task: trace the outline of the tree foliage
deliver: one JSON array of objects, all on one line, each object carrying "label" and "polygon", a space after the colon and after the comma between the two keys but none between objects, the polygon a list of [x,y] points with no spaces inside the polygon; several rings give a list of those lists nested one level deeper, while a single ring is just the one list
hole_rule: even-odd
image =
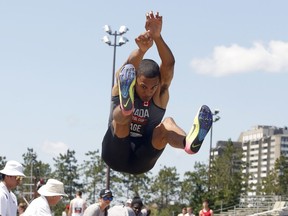
[{"label": "tree foliage", "polygon": [[26,176],[23,180],[23,181],[19,188],[19,191],[24,191],[18,195],[22,196],[22,198],[28,200],[26,201],[30,201],[38,196],[37,191],[37,183],[38,183],[40,179],[48,179],[51,174],[51,169],[49,164],[45,163],[38,159],[37,153],[32,149],[34,148],[27,148],[27,152],[23,154],[22,155],[23,159],[24,173]]},{"label": "tree foliage", "polygon": [[[226,148],[222,151],[220,156],[215,158],[211,164],[210,172],[206,163],[195,162],[193,169],[184,173],[181,180],[179,176],[176,167],[163,167],[154,175],[150,172],[139,175],[133,175],[114,171],[110,168],[110,188],[113,192],[115,198],[113,204],[119,203],[135,196],[139,196],[143,199],[144,203],[150,207],[154,215],[164,216],[181,213],[181,208],[188,205],[194,207],[194,213],[199,211],[201,207],[203,199],[209,199],[211,202],[210,206],[215,210],[220,209],[220,202],[225,207],[237,204],[245,186],[245,181],[249,180],[249,174],[245,175],[242,174],[242,165],[241,161],[242,151],[234,147],[231,141]],[[19,186],[15,192],[19,199],[24,198],[30,202],[29,192],[31,189],[31,183],[34,190],[38,179],[45,179],[54,178],[63,182],[65,186],[65,192],[69,195],[69,199],[64,199],[53,208],[55,215],[60,215],[65,207],[74,196],[76,190],[82,190],[88,204],[97,202],[100,190],[106,187],[107,182],[106,180],[107,166],[102,159],[99,150],[89,151],[85,154],[85,160],[79,164],[75,156],[75,151],[69,150],[64,154],[60,154],[54,159],[54,171],[52,172],[49,164],[44,163],[38,159],[37,153],[30,147],[23,155],[24,174],[28,177],[23,180],[22,186]],[[273,195],[283,195],[288,193],[288,162],[287,157],[281,156],[276,162],[274,168],[267,177],[262,179],[262,184],[258,186],[259,193]],[[6,165],[6,157],[0,157],[0,163],[1,169]],[[245,191],[249,191],[248,186]]]},{"label": "tree foliage", "polygon": [[0,169],[3,169],[4,168],[7,161],[5,156],[0,156]]},{"label": "tree foliage", "polygon": [[[7,161],[6,162],[6,157],[4,156],[0,156],[0,170],[2,170],[4,168]],[[0,174],[0,180],[2,180],[2,176]]]},{"label": "tree foliage", "polygon": [[75,193],[77,189],[82,189],[83,185],[79,183],[79,178],[80,176],[78,171],[78,167],[77,160],[75,157],[75,152],[74,150],[70,150],[68,149],[66,153],[67,154],[58,154],[60,155],[52,160],[56,161],[54,165],[56,169],[55,170],[52,174],[53,178],[54,178],[64,183],[66,192],[69,196],[70,200],[71,199],[73,198]]},{"label": "tree foliage", "polygon": [[264,194],[281,195],[286,195],[288,192],[288,157],[283,155],[282,155],[276,160],[275,164],[274,169],[270,171],[267,177],[263,178],[262,181],[261,190]]},{"label": "tree foliage", "polygon": [[206,198],[208,189],[208,175],[207,168],[208,168],[206,164],[198,162],[196,162],[194,166],[194,171],[188,171],[184,173],[184,178],[181,184],[181,188],[180,199],[181,203],[185,203],[192,206],[196,209],[198,209],[202,206],[202,201]]},{"label": "tree foliage", "polygon": [[179,193],[179,184],[180,186],[179,177],[176,167],[168,167],[164,166],[158,173],[153,180],[151,187],[151,191],[154,196],[152,199],[157,204],[160,209],[165,208],[169,205],[170,202],[174,202],[177,198],[177,194]]},{"label": "tree foliage", "polygon": [[287,156],[281,155],[276,161],[275,165],[275,169],[278,174],[278,184],[280,189],[279,190],[279,195],[286,195],[288,192],[288,160]]},{"label": "tree foliage", "polygon": [[151,196],[148,192],[151,179],[149,176],[151,173],[149,172],[147,173],[140,174],[138,175],[134,175],[126,173],[119,173],[123,183],[123,188],[126,188],[126,194],[123,194],[127,199],[131,197],[137,196],[141,197],[148,202],[151,198]]},{"label": "tree foliage", "polygon": [[99,153],[99,149],[95,151],[89,151],[84,155],[88,157],[88,158],[89,159],[85,160],[80,169],[80,171],[84,179],[83,180],[84,183],[83,188],[86,194],[88,194],[88,200],[91,200],[94,204],[98,198],[98,194],[97,192],[104,188],[105,188],[105,180],[106,168],[107,168]]},{"label": "tree foliage", "polygon": [[[242,162],[242,150],[234,146],[232,141],[230,140],[227,145],[223,150],[220,155],[213,160],[210,173],[210,188],[209,195],[216,201],[221,201],[224,207],[227,206],[232,206],[238,203],[240,198],[243,185],[242,171],[243,167]],[[220,205],[220,203],[216,202],[214,204],[215,206]]]}]

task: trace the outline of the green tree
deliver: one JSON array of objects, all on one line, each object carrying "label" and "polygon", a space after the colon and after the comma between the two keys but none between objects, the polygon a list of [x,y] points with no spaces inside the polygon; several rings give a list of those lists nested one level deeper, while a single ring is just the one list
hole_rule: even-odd
[{"label": "green tree", "polygon": [[83,184],[78,183],[79,179],[79,171],[76,157],[75,156],[75,152],[74,150],[70,150],[68,149],[65,155],[60,153],[58,157],[54,158],[53,159],[55,163],[54,165],[56,169],[55,170],[52,174],[52,177],[64,183],[65,191],[68,195],[68,198],[65,198],[54,207],[53,208],[55,215],[61,215],[64,208],[65,208],[65,204],[69,204],[69,200],[73,199],[76,190],[82,190],[83,188]]},{"label": "green tree", "polygon": [[7,161],[5,156],[0,156],[0,169],[3,169],[4,168]]},{"label": "green tree", "polygon": [[65,190],[71,200],[73,198],[76,191],[77,190],[82,189],[83,185],[78,183],[79,177],[78,167],[77,160],[75,157],[75,152],[74,150],[70,150],[68,149],[65,155],[60,153],[58,157],[54,158],[53,159],[55,163],[54,165],[56,169],[55,170],[52,174],[53,178],[54,178],[62,182],[65,186]]},{"label": "green tree", "polygon": [[185,203],[190,205],[194,207],[194,210],[197,210],[201,208],[203,199],[206,198],[208,189],[208,174],[207,170],[208,168],[206,164],[198,162],[196,162],[194,166],[194,171],[188,171],[184,173],[184,177],[182,183],[181,181],[181,186],[180,199],[182,203]]},{"label": "green tree", "polygon": [[275,164],[274,169],[272,169],[266,177],[262,179],[261,190],[264,194],[269,195],[286,195],[288,191],[288,160],[287,156],[282,155],[276,160]]},{"label": "green tree", "polygon": [[84,185],[84,190],[88,195],[87,202],[91,201],[92,203],[96,202],[98,198],[98,194],[100,190],[106,187],[105,184],[106,183],[105,178],[106,173],[107,169],[105,162],[102,159],[100,153],[99,155],[99,150],[95,150],[97,151],[89,151],[84,155],[88,157],[88,158],[89,159],[85,160],[81,167],[80,172],[84,175],[81,175],[85,178],[83,179]]},{"label": "green tree", "polygon": [[180,184],[179,179],[179,175],[175,167],[168,167],[164,166],[158,173],[158,175],[153,179],[151,187],[151,191],[154,196],[152,198],[155,203],[157,203],[158,207],[160,209],[160,213],[165,207],[166,209],[171,202],[172,201],[173,202],[178,199],[179,187]]},{"label": "green tree", "polygon": [[22,155],[24,163],[23,162],[24,168],[24,174],[28,177],[29,175],[30,179],[32,175],[32,178],[38,181],[40,178],[47,179],[50,177],[51,173],[51,168],[49,164],[45,163],[40,160],[38,160],[38,156],[36,152],[34,152],[33,148],[27,148],[27,152]]},{"label": "green tree", "polygon": [[276,160],[275,165],[275,170],[278,175],[278,179],[279,191],[278,195],[286,195],[288,191],[288,157],[283,155],[282,155]]},{"label": "green tree", "polygon": [[242,150],[239,148],[234,146],[232,141],[230,139],[227,145],[221,150],[223,150],[218,157],[215,158],[212,163],[210,175],[210,186],[211,190],[210,190],[209,194],[215,202],[215,209],[222,201],[224,207],[234,205],[239,202],[242,190],[242,184],[243,180],[242,171],[243,167],[242,160]]},{"label": "green tree", "polygon": [[[132,197],[137,196],[141,197],[146,203],[150,201],[151,196],[149,192],[149,186],[151,179],[150,174],[152,173],[148,172],[146,173],[141,174],[137,175],[134,175],[126,173],[121,173],[120,177],[122,180],[123,184],[123,188],[126,188],[126,193],[127,194],[123,194],[127,199]],[[123,191],[124,193],[125,193],[125,191]]]},{"label": "green tree", "polygon": [[[2,170],[4,168],[7,161],[6,162],[6,157],[4,156],[0,156],[0,170]],[[2,180],[2,175],[0,175],[0,180]]]},{"label": "green tree", "polygon": [[261,184],[261,192],[265,194],[266,195],[278,195],[280,194],[279,183],[279,177],[275,169],[272,169],[267,176],[262,179]]},{"label": "green tree", "polygon": [[26,176],[26,178],[24,178],[22,183],[18,190],[22,192],[22,196],[24,196],[28,201],[31,200],[37,196],[37,182],[41,179],[46,179],[50,177],[51,171],[50,165],[39,160],[36,158],[38,157],[36,152],[34,152],[33,148],[27,148],[27,152],[23,154],[22,155],[24,163],[23,162],[24,168],[24,173]]}]

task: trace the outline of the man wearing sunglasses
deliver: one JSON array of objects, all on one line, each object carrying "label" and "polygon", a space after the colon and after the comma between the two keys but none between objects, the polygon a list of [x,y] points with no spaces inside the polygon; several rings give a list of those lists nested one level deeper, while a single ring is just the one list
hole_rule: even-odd
[{"label": "man wearing sunglasses", "polygon": [[113,199],[113,196],[111,191],[107,189],[102,189],[100,192],[99,199],[98,203],[93,204],[88,207],[84,212],[84,215],[82,216],[107,216],[108,214],[108,208],[110,204],[110,203]]},{"label": "man wearing sunglasses", "polygon": [[17,210],[18,206],[17,199],[15,195],[11,190],[16,188],[21,182],[22,178],[25,177],[25,176],[23,172],[23,167],[20,163],[16,161],[11,160],[6,163],[4,169],[0,170],[2,181],[0,184],[0,215],[3,216],[16,216],[17,214]]}]

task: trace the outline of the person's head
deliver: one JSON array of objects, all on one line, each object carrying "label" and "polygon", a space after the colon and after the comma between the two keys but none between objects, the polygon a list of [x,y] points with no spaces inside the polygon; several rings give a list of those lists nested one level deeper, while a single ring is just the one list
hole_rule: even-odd
[{"label": "person's head", "polygon": [[141,213],[141,212],[143,205],[142,199],[139,197],[137,196],[133,198],[131,203],[131,207],[133,210],[136,216]]},{"label": "person's head", "polygon": [[192,214],[193,211],[192,207],[187,207],[187,213]]},{"label": "person's head", "polygon": [[125,206],[131,207],[132,199],[128,199],[125,204]]},{"label": "person's head", "polygon": [[41,196],[45,196],[49,205],[51,206],[55,206],[62,198],[64,196],[68,197],[68,196],[64,191],[64,184],[61,182],[55,179],[48,179],[47,183],[45,185],[41,186],[38,192]]},{"label": "person's head", "polygon": [[136,72],[137,76],[136,77],[136,81],[135,90],[137,94],[140,98],[141,100],[146,102],[150,100],[153,96],[160,85],[160,80],[161,78],[159,65],[154,61],[150,59],[143,59],[140,64],[138,69]]},{"label": "person's head", "polygon": [[76,193],[76,197],[82,197],[82,191],[77,191]]},{"label": "person's head", "polygon": [[2,179],[8,190],[14,189],[15,188],[20,184],[22,180],[25,176],[23,172],[23,167],[19,162],[12,160],[11,160],[7,162],[4,168],[5,169],[0,170],[0,172],[2,175]]},{"label": "person's head", "polygon": [[186,207],[183,207],[182,209],[182,213],[183,215],[187,213],[187,211]]},{"label": "person's head", "polygon": [[203,200],[203,204],[202,202],[203,208],[208,208],[209,204],[209,201],[207,199]]},{"label": "person's head", "polygon": [[113,199],[113,195],[111,190],[107,189],[102,189],[100,192],[99,198],[100,206],[103,208],[105,208],[110,205],[110,203]]},{"label": "person's head", "polygon": [[36,185],[37,192],[40,188],[40,187],[44,185],[45,184],[45,180],[42,178],[40,178]]},{"label": "person's head", "polygon": [[20,214],[24,213],[25,209],[26,211],[27,205],[27,204],[23,202],[20,202],[18,205],[18,213]]}]

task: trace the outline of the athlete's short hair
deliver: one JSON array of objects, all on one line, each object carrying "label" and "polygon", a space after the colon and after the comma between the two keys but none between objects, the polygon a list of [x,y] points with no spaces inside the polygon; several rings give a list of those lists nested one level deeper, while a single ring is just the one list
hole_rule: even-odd
[{"label": "athlete's short hair", "polygon": [[152,78],[159,77],[160,79],[160,70],[159,66],[154,60],[148,59],[143,59],[140,64],[137,72],[137,76],[141,76],[142,75],[147,78]]}]

